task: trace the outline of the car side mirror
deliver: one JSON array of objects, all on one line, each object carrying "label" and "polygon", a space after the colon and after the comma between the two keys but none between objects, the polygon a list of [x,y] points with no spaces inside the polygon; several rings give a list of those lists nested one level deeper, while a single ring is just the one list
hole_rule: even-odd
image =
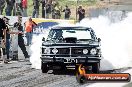
[{"label": "car side mirror", "polygon": [[98,38],[98,42],[102,41],[100,40],[102,39]]},{"label": "car side mirror", "polygon": [[45,41],[45,38],[43,37],[42,41]]}]

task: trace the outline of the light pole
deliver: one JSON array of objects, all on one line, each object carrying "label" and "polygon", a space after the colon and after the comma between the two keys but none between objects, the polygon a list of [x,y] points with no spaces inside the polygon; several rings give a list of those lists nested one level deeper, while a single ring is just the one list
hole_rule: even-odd
[{"label": "light pole", "polygon": [[45,0],[45,19],[47,14],[46,13],[46,12],[47,0]]}]

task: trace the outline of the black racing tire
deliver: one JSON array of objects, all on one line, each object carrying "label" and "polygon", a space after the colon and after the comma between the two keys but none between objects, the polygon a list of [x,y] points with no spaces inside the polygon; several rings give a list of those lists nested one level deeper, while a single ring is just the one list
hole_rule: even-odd
[{"label": "black racing tire", "polygon": [[93,63],[92,66],[92,72],[95,73],[99,73],[100,63]]},{"label": "black racing tire", "polygon": [[61,66],[61,70],[64,71],[68,68],[65,67],[67,66],[63,64]]},{"label": "black racing tire", "polygon": [[41,62],[41,69],[42,73],[47,73],[48,71],[47,63],[45,63]]}]

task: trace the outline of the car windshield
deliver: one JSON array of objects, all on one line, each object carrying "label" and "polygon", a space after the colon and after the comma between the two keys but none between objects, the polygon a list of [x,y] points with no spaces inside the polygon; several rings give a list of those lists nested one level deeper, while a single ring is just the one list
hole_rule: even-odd
[{"label": "car windshield", "polygon": [[63,38],[71,37],[78,38],[76,39],[82,41],[93,40],[94,38],[94,33],[89,29],[78,29],[72,28],[74,29],[70,28],[72,29],[51,29],[48,36],[47,40],[53,40],[51,41],[56,40],[60,40],[58,41],[65,39]]}]

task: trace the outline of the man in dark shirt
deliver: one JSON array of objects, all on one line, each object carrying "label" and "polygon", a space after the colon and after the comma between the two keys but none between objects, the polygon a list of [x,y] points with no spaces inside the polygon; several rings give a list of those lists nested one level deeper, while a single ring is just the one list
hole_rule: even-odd
[{"label": "man in dark shirt", "polygon": [[69,19],[71,14],[71,12],[68,6],[66,6],[66,8],[62,11],[65,12],[65,19]]},{"label": "man in dark shirt", "polygon": [[5,7],[5,0],[0,0],[0,15],[2,15],[4,7]]},{"label": "man in dark shirt", "polygon": [[18,45],[21,49],[26,59],[29,58],[28,52],[26,50],[25,43],[24,45],[23,33],[24,35],[23,31],[23,27],[21,23],[22,23],[22,17],[20,16],[18,16],[18,23],[17,21],[14,25],[14,27],[18,28]]},{"label": "man in dark shirt", "polygon": [[[42,18],[47,18],[48,18],[49,14],[51,13],[51,6],[52,0],[41,0],[40,4],[41,2],[42,4]],[[48,16],[47,15],[48,13]],[[46,17],[46,16],[47,16],[47,17]]]},{"label": "man in dark shirt", "polygon": [[45,0],[43,0],[41,1],[42,5],[42,18],[45,18],[45,7],[46,3]]},{"label": "man in dark shirt", "polygon": [[32,17],[34,18],[38,18],[39,14],[39,7],[40,3],[39,0],[33,0],[34,9],[33,12]]},{"label": "man in dark shirt", "polygon": [[51,13],[51,4],[47,3],[46,6],[46,18],[49,18],[49,14]]},{"label": "man in dark shirt", "polygon": [[7,6],[5,10],[6,12],[6,16],[11,16],[12,15],[12,11],[14,6],[15,0],[6,0]]},{"label": "man in dark shirt", "polygon": [[79,6],[78,11],[79,19],[79,23],[85,16],[85,10],[81,7],[83,6]]},{"label": "man in dark shirt", "polygon": [[0,18],[0,38],[2,38],[3,37],[4,39],[4,35],[3,32],[5,31],[6,27],[6,25],[3,19]]},{"label": "man in dark shirt", "polygon": [[[0,43],[2,43],[4,39],[5,42],[6,38],[6,32],[5,28],[6,30],[6,25],[3,19],[0,18]],[[0,46],[1,48],[1,44]]]},{"label": "man in dark shirt", "polygon": [[[0,52],[1,56],[4,55],[3,57],[4,57],[3,59],[5,59],[5,54],[5,50],[2,48],[5,48],[6,38],[6,25],[3,19],[0,18]],[[3,53],[3,54],[2,55],[2,53]]]},{"label": "man in dark shirt", "polygon": [[9,62],[9,55],[10,43],[10,33],[8,25],[9,27],[9,19],[7,17],[3,17],[4,22],[5,20],[6,28],[6,43],[5,48],[6,52],[4,53],[7,55],[7,59],[6,57],[4,62],[7,63]]}]

